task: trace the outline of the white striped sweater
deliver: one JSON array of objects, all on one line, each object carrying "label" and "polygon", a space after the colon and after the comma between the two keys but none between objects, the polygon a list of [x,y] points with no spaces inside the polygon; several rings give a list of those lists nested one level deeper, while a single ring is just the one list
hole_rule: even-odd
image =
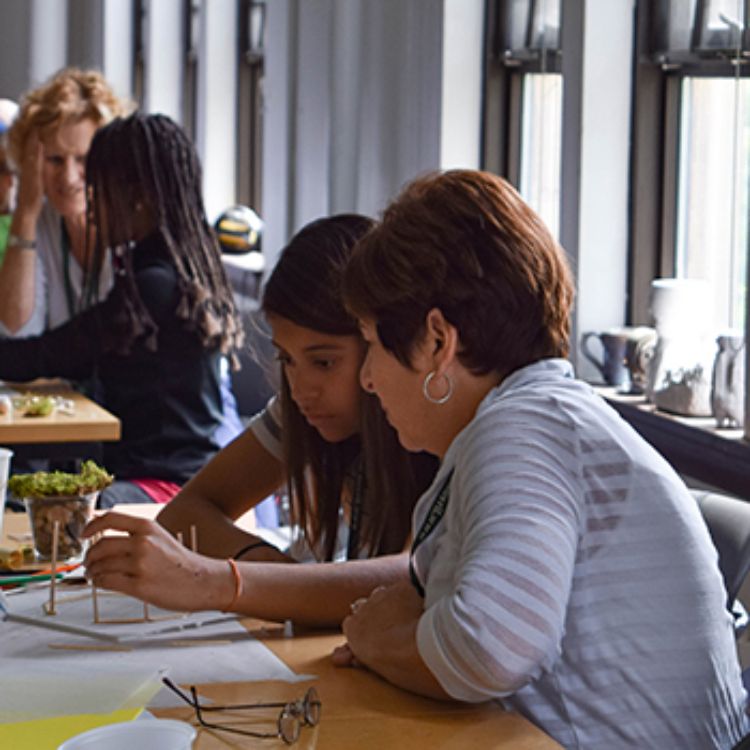
[{"label": "white striped sweater", "polygon": [[568,749],[587,750],[679,747],[683,750],[729,749],[748,729],[739,666],[715,550],[691,495],[669,465],[587,385],[573,378],[571,365],[563,360],[544,360],[514,373],[484,399],[471,423],[453,440],[434,483],[415,508],[414,529],[418,529],[446,475],[455,468],[446,515],[416,552],[415,568],[425,587],[425,612],[418,625],[417,642],[422,658],[447,692],[459,700],[474,702],[497,698],[528,717]]}]

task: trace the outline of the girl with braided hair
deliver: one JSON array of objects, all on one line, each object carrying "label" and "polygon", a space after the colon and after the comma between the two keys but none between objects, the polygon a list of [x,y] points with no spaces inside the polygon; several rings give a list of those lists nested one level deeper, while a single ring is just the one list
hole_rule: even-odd
[{"label": "girl with braided hair", "polygon": [[[96,226],[91,265],[85,286],[87,308],[68,322],[35,337],[0,341],[0,378],[22,382],[39,377],[96,378],[101,403],[122,420],[122,440],[103,447],[103,462],[118,480],[101,494],[100,505],[105,508],[119,502],[145,502],[172,495],[219,449],[214,436],[223,416],[220,389],[220,358],[232,354],[242,342],[242,331],[220,260],[220,251],[205,216],[201,195],[201,169],[194,148],[181,128],[165,116],[136,114],[112,122],[95,133],[87,160],[86,177],[89,218]],[[98,299],[99,279],[110,253],[116,279],[105,299]]]}]

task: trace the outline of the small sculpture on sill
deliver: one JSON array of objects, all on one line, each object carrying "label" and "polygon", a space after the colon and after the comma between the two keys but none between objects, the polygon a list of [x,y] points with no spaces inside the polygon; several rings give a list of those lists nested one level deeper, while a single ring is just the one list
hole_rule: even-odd
[{"label": "small sculpture on sill", "polygon": [[731,332],[717,337],[718,350],[715,357],[712,382],[711,403],[712,409],[718,428],[737,429],[744,423],[745,401],[745,341],[740,333]]},{"label": "small sculpture on sill", "polygon": [[653,385],[651,399],[658,409],[675,414],[686,416],[706,417],[712,414],[710,399],[711,389],[708,370],[699,362],[690,367],[677,367],[673,369],[659,367],[659,354],[657,342],[657,352],[654,360],[657,370],[658,376]]}]

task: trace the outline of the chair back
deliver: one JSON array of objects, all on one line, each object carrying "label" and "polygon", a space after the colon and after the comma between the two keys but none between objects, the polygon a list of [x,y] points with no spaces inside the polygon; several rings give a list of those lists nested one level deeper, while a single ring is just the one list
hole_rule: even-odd
[{"label": "chair back", "polygon": [[727,592],[727,605],[730,610],[750,569],[750,502],[721,494],[693,491],[719,556],[719,567],[722,574]]}]

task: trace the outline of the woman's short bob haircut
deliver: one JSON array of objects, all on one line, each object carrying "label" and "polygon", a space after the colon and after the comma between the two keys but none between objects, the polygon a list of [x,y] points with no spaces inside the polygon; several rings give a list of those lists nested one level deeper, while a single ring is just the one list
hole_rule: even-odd
[{"label": "woman's short bob haircut", "polygon": [[20,166],[26,142],[32,131],[37,131],[41,137],[45,137],[58,129],[61,125],[75,124],[85,119],[91,119],[97,128],[109,122],[116,117],[128,114],[133,108],[132,104],[117,97],[101,73],[96,70],[86,70],[70,67],[59,71],[39,87],[25,93],[18,113],[9,132],[9,152],[14,163]]},{"label": "woman's short bob haircut", "polygon": [[543,358],[566,357],[569,349],[569,316],[575,291],[564,253],[543,223],[506,180],[481,171],[457,170],[423,176],[410,183],[385,211],[380,223],[359,242],[345,274],[344,287],[346,304],[357,318],[374,322],[381,342],[402,364],[410,367],[413,351],[424,335],[426,316],[431,309],[438,308],[459,333],[461,346],[458,356],[463,365],[476,375],[497,372],[503,375]]}]

